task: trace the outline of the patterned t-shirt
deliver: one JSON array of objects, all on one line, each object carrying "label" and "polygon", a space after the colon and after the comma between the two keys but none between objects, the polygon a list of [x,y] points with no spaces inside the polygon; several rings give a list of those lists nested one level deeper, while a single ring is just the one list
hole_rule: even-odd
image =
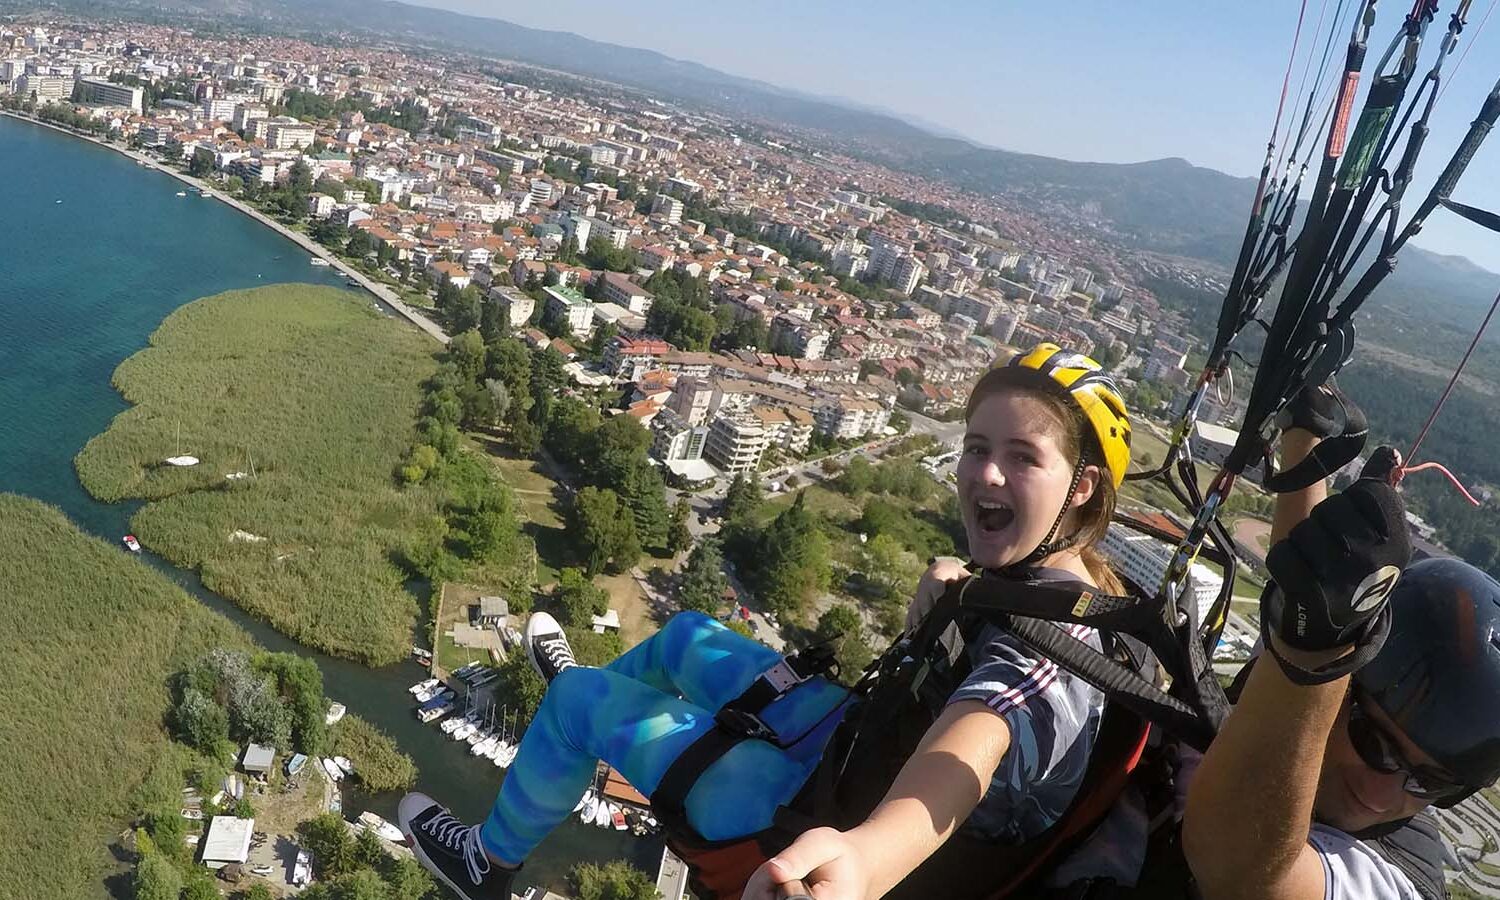
[{"label": "patterned t-shirt", "polygon": [[[967,832],[992,840],[1015,845],[1038,836],[1054,824],[1068,808],[1083,780],[1102,717],[1105,700],[1103,693],[1034,651],[1013,634],[991,625],[981,631],[979,640],[967,647],[973,671],[947,702],[971,700],[982,702],[1005,720],[1010,732],[1010,745],[995,773],[986,793],[963,827]],[[1100,638],[1096,630],[1081,625],[1063,625],[1069,634],[1100,650]],[[1059,569],[1039,569],[1035,577],[1049,581],[1078,581],[1077,576]]]}]

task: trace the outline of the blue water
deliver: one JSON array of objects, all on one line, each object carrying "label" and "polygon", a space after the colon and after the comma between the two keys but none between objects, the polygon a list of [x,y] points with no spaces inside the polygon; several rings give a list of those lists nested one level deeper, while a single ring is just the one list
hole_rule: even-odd
[{"label": "blue water", "polygon": [[[343,287],[342,277],[329,268],[311,266],[307,252],[248,217],[118,153],[36,125],[0,116],[0,173],[5,173],[5,202],[0,207],[0,491],[31,495],[59,507],[82,529],[114,542],[125,533],[136,504],[101,504],[90,498],[78,483],[71,462],[82,446],[126,406],[109,381],[119,362],[143,347],[161,320],[184,303],[218,292],[294,281]],[[453,806],[456,813],[475,822],[487,812],[502,775],[488,761],[478,762],[436,730],[415,722],[404,687],[426,676],[411,662],[373,670],[304,649],[202,588],[195,576],[152,557],[150,561],[212,608],[234,620],[270,650],[300,653],[319,662],[329,695],[393,735],[421,770],[417,787]],[[528,867],[524,879],[560,885],[566,866],[579,859],[630,858],[654,874],[661,847],[573,823],[554,835]],[[346,813],[369,807],[394,819],[395,796],[346,797]]]}]

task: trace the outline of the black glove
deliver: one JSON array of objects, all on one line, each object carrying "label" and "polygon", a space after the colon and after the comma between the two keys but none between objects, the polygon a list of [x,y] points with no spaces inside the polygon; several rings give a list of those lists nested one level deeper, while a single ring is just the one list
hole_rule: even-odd
[{"label": "black glove", "polygon": [[1306,520],[1294,527],[1288,537],[1271,548],[1266,563],[1274,580],[1262,596],[1262,630],[1277,636],[1288,647],[1312,653],[1354,646],[1357,652],[1321,669],[1311,671],[1289,663],[1276,652],[1274,641],[1265,642],[1291,678],[1300,683],[1321,683],[1346,674],[1374,656],[1389,629],[1386,599],[1412,553],[1404,516],[1404,504],[1394,488],[1378,478],[1362,478],[1344,491],[1319,503]]}]

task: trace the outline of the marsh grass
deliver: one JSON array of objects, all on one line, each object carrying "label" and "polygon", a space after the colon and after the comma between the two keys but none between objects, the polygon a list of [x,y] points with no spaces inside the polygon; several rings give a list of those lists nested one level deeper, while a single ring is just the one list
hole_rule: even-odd
[{"label": "marsh grass", "polygon": [[[423,381],[437,368],[428,339],[376,312],[350,292],[304,285],[280,285],[207,297],[177,310],[151,335],[150,346],[122,362],[113,384],[132,405],[83,448],[74,464],[88,492],[105,502],[137,497],[148,501],[131,522],[142,543],[179,565],[199,570],[206,585],[305,645],[371,664],[395,661],[405,655],[418,603],[403,587],[402,550],[439,516],[441,498],[432,489],[398,489],[391,474],[410,444]],[[173,468],[162,461],[180,453],[202,460],[192,468]]]},{"label": "marsh grass", "polygon": [[0,897],[68,900],[105,895],[104,878],[118,866],[108,849],[127,820],[146,806],[180,798],[182,771],[193,762],[191,751],[170,741],[162,721],[169,702],[168,676],[213,646],[248,647],[248,637],[226,620],[210,612],[149,566],[103,541],[81,534],[59,511],[30,499],[0,494],[0,573],[4,573],[5,597],[0,608],[0,650],[5,660],[0,695],[6,713],[0,720],[0,815],[6,823],[4,852],[0,852]]}]

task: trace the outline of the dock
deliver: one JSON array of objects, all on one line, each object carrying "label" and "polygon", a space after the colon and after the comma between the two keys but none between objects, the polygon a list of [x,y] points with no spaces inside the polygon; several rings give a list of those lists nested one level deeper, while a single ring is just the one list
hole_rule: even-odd
[{"label": "dock", "polygon": [[682,900],[686,895],[688,887],[688,869],[685,863],[673,854],[670,848],[664,847],[660,866],[656,881],[656,888],[663,900]]}]

